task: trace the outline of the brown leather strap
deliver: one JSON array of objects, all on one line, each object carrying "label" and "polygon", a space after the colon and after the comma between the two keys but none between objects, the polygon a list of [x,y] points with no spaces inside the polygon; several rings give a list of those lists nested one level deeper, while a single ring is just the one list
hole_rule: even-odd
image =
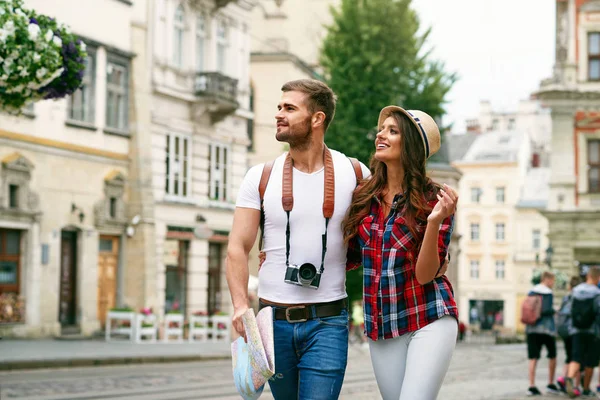
[{"label": "brown leather strap", "polygon": [[359,161],[356,158],[348,157],[352,164],[356,177],[357,181],[357,185],[363,178],[363,173],[362,168]]},{"label": "brown leather strap", "polygon": [[274,163],[275,159],[270,161],[264,164],[260,182],[259,187],[259,191],[261,203],[264,199],[264,196],[268,182],[269,181],[272,170]]},{"label": "brown leather strap", "polygon": [[259,308],[261,309],[267,306],[273,306],[274,320],[287,320],[292,323],[299,322],[303,322],[315,318],[322,318],[340,315],[344,309],[348,309],[348,304],[347,297],[333,302],[304,305],[305,304],[291,305],[288,307],[279,307],[271,305],[261,299],[259,303]]},{"label": "brown leather strap", "polygon": [[[332,155],[328,148],[325,145],[324,152],[324,191],[323,212],[324,218],[330,218],[333,216],[335,203],[335,176]],[[283,209],[287,212],[292,211],[294,202],[293,195],[293,161],[289,152],[284,163],[282,181],[282,203]]]},{"label": "brown leather strap", "polygon": [[263,250],[264,230],[265,215],[263,206],[264,200],[264,196],[266,189],[272,170],[275,160],[273,160],[264,164],[260,182],[259,184],[260,206],[261,207],[260,226],[261,234],[259,240],[259,250]]},{"label": "brown leather strap", "polygon": [[294,198],[293,200],[293,160],[289,151],[284,162],[282,178],[282,204],[283,208],[287,213],[293,209]]}]

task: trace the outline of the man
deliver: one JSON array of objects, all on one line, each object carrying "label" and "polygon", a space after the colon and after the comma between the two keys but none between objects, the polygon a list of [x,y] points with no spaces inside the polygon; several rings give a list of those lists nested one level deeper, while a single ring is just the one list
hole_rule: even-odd
[{"label": "man", "polygon": [[[324,136],[335,114],[336,98],[332,90],[322,82],[305,79],[284,83],[276,117],[277,126],[276,139],[289,144],[289,152],[275,159],[264,195],[264,257],[259,273],[259,289],[260,307],[273,306],[274,312],[275,374],[269,382],[274,399],[336,399],[339,395],[346,370],[348,345],[348,303],[345,289],[346,257],[347,249],[343,241],[341,223],[350,204],[357,181],[355,171],[349,159],[339,152],[327,149],[324,143]],[[240,318],[248,308],[248,255],[255,242],[261,219],[261,196],[259,190],[263,169],[263,164],[250,168],[240,188],[227,253],[227,278],[234,306],[233,327],[243,337],[244,329]],[[319,273],[303,284],[299,276],[302,268],[309,264]],[[364,178],[369,175],[368,168],[360,164]],[[326,212],[332,205],[334,213],[328,218]],[[334,183],[324,184],[328,175]],[[284,176],[292,177],[289,181],[283,180]],[[440,274],[445,273],[447,262]],[[284,181],[291,184],[284,188]],[[333,199],[333,204],[325,205]]]},{"label": "man", "polygon": [[527,345],[529,364],[529,376],[530,386],[527,392],[527,396],[534,396],[541,395],[541,393],[535,384],[535,374],[538,361],[541,355],[541,351],[542,347],[546,347],[549,360],[549,369],[548,384],[546,387],[547,393],[560,394],[558,387],[554,384],[554,380],[556,367],[556,328],[554,319],[553,298],[553,294],[552,289],[555,282],[555,275],[549,271],[544,271],[541,278],[541,283],[533,287],[527,296],[541,296],[542,300],[541,315],[537,322],[526,326]]},{"label": "man", "polygon": [[600,279],[600,267],[590,267],[586,276],[586,282],[577,285],[572,292],[571,316],[569,328],[569,334],[573,336],[572,349],[572,360],[569,365],[568,376],[565,383],[568,395],[572,398],[576,397],[574,379],[581,367],[584,367],[583,391],[581,397],[597,398],[594,392],[590,390],[590,385],[594,367],[598,365],[600,356],[600,290],[598,286]]}]

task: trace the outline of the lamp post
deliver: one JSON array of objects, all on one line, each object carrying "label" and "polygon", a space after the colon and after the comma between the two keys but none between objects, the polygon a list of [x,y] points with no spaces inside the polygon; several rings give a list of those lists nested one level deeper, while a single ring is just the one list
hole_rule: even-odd
[{"label": "lamp post", "polygon": [[546,257],[545,262],[550,270],[552,267],[552,258],[554,250],[551,244],[549,244],[549,245],[545,252],[546,252]]}]

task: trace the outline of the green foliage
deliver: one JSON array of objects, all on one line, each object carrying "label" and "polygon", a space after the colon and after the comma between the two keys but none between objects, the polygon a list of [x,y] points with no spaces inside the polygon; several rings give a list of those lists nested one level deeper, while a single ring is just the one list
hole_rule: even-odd
[{"label": "green foliage", "polygon": [[412,0],[342,0],[339,9],[332,8],[333,22],[327,29],[328,33],[323,43],[321,59],[327,82],[338,95],[338,106],[335,118],[326,135],[326,143],[332,148],[358,158],[367,164],[374,149],[373,140],[379,112],[383,107],[392,104],[399,105],[409,109],[417,109],[427,112],[436,120],[445,113],[444,107],[445,97],[456,79],[456,75],[447,73],[442,62],[429,60],[429,52],[423,49],[430,30],[421,31],[417,14],[410,6]]}]

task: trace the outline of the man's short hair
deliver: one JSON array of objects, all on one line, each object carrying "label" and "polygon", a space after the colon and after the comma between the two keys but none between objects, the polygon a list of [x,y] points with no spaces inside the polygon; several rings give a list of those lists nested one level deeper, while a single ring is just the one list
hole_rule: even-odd
[{"label": "man's short hair", "polygon": [[600,267],[596,266],[594,266],[589,268],[587,276],[590,278],[595,280],[596,279],[600,278]]},{"label": "man's short hair", "polygon": [[310,112],[313,113],[320,111],[325,114],[324,126],[326,131],[334,117],[336,108],[336,104],[337,98],[333,90],[324,83],[320,81],[311,79],[300,79],[298,80],[290,81],[284,84],[281,89],[283,92],[296,91],[301,92],[308,95],[307,105]]},{"label": "man's short hair", "polygon": [[581,283],[581,278],[578,276],[572,276],[570,280],[570,287],[573,288]]},{"label": "man's short hair", "polygon": [[555,274],[553,272],[549,271],[543,271],[541,279],[542,281],[548,279],[553,279],[555,278]]}]

